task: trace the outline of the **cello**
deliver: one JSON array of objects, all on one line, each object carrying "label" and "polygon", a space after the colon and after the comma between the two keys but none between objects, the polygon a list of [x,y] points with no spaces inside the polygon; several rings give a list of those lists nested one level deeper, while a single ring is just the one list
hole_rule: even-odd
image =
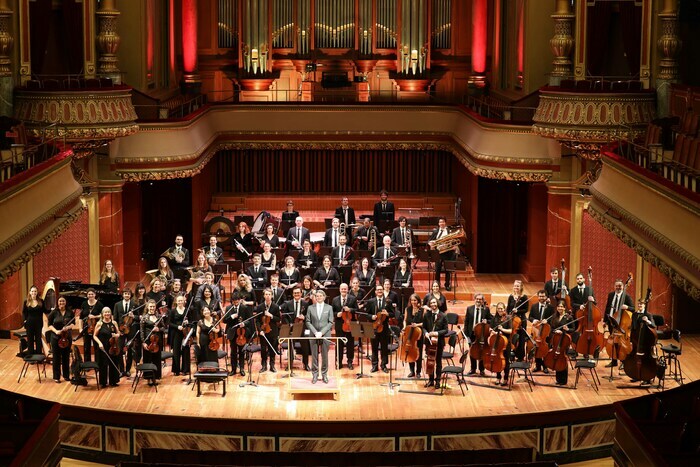
[{"label": "cello", "polygon": [[482,358],[483,359],[485,368],[492,372],[499,373],[503,371],[505,367],[505,357],[503,353],[508,343],[508,339],[502,334],[500,329],[498,329],[495,334],[491,335],[488,340],[488,347],[483,351]]},{"label": "cello", "polygon": [[473,327],[474,341],[470,347],[469,352],[470,358],[478,361],[483,359],[484,352],[486,351],[488,343],[488,338],[490,334],[490,327],[488,323],[478,323]]},{"label": "cello", "polygon": [[544,357],[543,362],[546,367],[554,371],[565,371],[568,367],[568,360],[567,351],[571,344],[571,337],[566,331],[558,332],[562,328],[573,323],[567,322],[554,330],[551,340],[551,347]]},{"label": "cello", "polygon": [[408,326],[401,332],[400,342],[401,362],[413,363],[417,361],[419,356],[419,349],[417,344],[422,336],[422,328],[415,326]]},{"label": "cello", "polygon": [[[623,363],[625,373],[633,380],[649,381],[656,376],[657,366],[657,360],[654,355],[656,347],[657,336],[654,329],[640,317],[637,332],[633,337],[634,351],[629,354]],[[651,289],[647,289],[647,301],[650,299]]]},{"label": "cello", "polygon": [[[626,290],[633,277],[632,273],[630,272],[626,281],[623,286],[621,296],[614,314],[621,317],[619,324],[612,315],[609,318],[610,331],[606,343],[606,352],[611,359],[624,360],[632,352],[633,348],[628,332],[631,325],[631,313],[627,310],[622,310]],[[624,321],[625,327],[622,327]]]},{"label": "cello", "polygon": [[551,325],[547,322],[555,315],[549,317],[541,320],[537,325],[533,325],[532,332],[532,338],[536,347],[535,354],[535,358],[543,359],[549,351],[549,347],[547,344],[547,339],[549,338],[551,331]]},{"label": "cello", "polygon": [[[603,348],[603,334],[600,332],[598,324],[602,319],[602,314],[600,310],[594,302],[588,300],[584,308],[576,311],[576,317],[579,322],[577,331],[580,335],[576,348],[577,352],[584,355],[596,355],[596,350]],[[588,276],[589,286],[592,296],[592,267],[588,267]]]}]

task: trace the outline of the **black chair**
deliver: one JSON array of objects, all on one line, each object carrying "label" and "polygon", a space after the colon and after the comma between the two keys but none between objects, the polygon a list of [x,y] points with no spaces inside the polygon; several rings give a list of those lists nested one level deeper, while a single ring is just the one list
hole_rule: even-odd
[{"label": "black chair", "polygon": [[533,387],[535,383],[531,370],[531,366],[529,361],[525,360],[526,361],[515,361],[510,364],[510,373],[508,383],[508,389],[511,390],[515,379],[516,375],[523,377],[528,384],[530,391],[533,392]]},{"label": "black chair", "polygon": [[39,369],[39,365],[43,365],[43,371],[45,379],[46,377],[46,356],[42,354],[30,354],[23,356],[23,366],[19,374],[17,382],[19,383],[22,377],[26,376],[29,366],[33,365],[36,366],[39,383],[41,383],[41,373]]},{"label": "black chair", "polygon": [[669,330],[665,323],[664,315],[651,314],[654,324],[656,332],[657,340],[667,340],[672,338],[671,330]]},{"label": "black chair", "polygon": [[144,363],[136,366],[136,374],[132,383],[132,393],[135,393],[137,387],[141,379],[145,379],[149,381],[150,385],[155,388],[156,392],[158,392],[157,387],[157,383],[156,379],[157,373],[157,368],[155,364],[149,363]]},{"label": "black chair", "polygon": [[579,360],[575,362],[576,376],[575,375],[574,389],[576,389],[578,384],[579,378],[583,370],[589,370],[590,375],[596,392],[599,390],[600,380],[598,376],[596,368],[598,362],[594,360]]},{"label": "black chair", "polygon": [[229,353],[221,348],[217,349],[217,357],[219,360],[224,358],[225,368],[228,373],[230,368],[229,363]]},{"label": "black chair", "polygon": [[[83,362],[79,364],[79,373],[81,378],[86,378],[87,372],[94,371],[96,383],[98,390],[100,389],[99,378],[99,365],[94,361],[86,361],[88,362]],[[74,392],[78,390],[79,385],[76,384],[75,387]]]},{"label": "black chair", "polygon": [[682,347],[681,334],[680,330],[674,329],[671,333],[671,337],[678,345],[672,343],[661,347],[661,351],[663,352],[667,367],[669,377],[671,377],[682,385],[684,384],[681,365],[678,358],[682,353]]},{"label": "black chair", "polygon": [[173,353],[174,352],[162,350],[164,351],[161,351],[161,363],[163,370],[166,366],[167,360],[172,359],[173,355]]},{"label": "black chair", "polygon": [[[442,367],[442,376],[440,385],[441,389],[440,395],[442,395],[447,386],[447,382],[448,376],[452,375],[455,376],[463,396],[466,396],[464,389],[465,387],[468,391],[467,383],[464,377],[464,373],[469,354],[468,350],[462,353],[459,361],[461,365],[450,365]],[[462,388],[463,384],[464,388]]]}]

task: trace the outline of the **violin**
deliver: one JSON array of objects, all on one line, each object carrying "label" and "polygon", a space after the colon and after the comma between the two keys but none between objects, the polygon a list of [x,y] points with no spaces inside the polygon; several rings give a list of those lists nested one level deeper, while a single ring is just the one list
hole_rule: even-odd
[{"label": "violin", "polygon": [[271,332],[272,331],[271,324],[271,317],[264,315],[262,319],[261,331],[265,333],[266,334]]},{"label": "violin", "polygon": [[208,346],[209,350],[214,351],[218,351],[220,344],[218,339],[219,333],[216,329],[218,322],[213,325],[211,330],[209,331],[208,336],[209,341]]},{"label": "violin", "polygon": [[417,362],[419,355],[419,349],[417,344],[422,335],[422,328],[415,326],[408,326],[401,332],[400,343],[401,361],[410,363]]},{"label": "violin", "polygon": [[236,337],[235,341],[237,346],[241,347],[245,345],[246,345],[247,341],[245,329],[243,326],[239,326],[236,331]]},{"label": "violin", "polygon": [[108,353],[113,356],[118,356],[122,354],[122,349],[120,345],[119,344],[119,337],[113,336],[109,338],[109,348]]},{"label": "violin", "polygon": [[473,327],[474,341],[469,350],[470,357],[476,360],[483,360],[483,353],[487,350],[488,338],[490,334],[490,326],[486,323],[478,323]]},{"label": "violin", "polygon": [[[594,355],[597,349],[603,348],[603,335],[600,331],[598,325],[602,319],[602,314],[600,310],[594,302],[588,301],[583,310],[580,309],[576,311],[576,318],[580,320],[579,326],[577,330],[580,336],[576,348],[577,352],[584,355]],[[589,265],[588,274],[589,287],[592,289],[592,269]]]},{"label": "violin", "polygon": [[129,335],[131,331],[131,327],[133,323],[134,319],[133,314],[132,316],[126,315],[123,319],[122,323],[119,327],[120,333],[126,336],[128,336]]},{"label": "violin", "polygon": [[87,319],[87,334],[91,335],[94,334],[94,330],[97,322],[100,318],[97,316],[89,315]]},{"label": "violin", "polygon": [[66,329],[65,328],[73,323],[75,319],[75,315],[64,327],[61,331],[58,337],[58,343],[59,348],[64,349],[70,346],[72,342],[71,331]]},{"label": "violin", "polygon": [[155,353],[160,351],[160,339],[158,334],[152,332],[147,341],[147,350],[152,353]]},{"label": "violin", "polygon": [[387,311],[383,309],[377,315],[376,319],[373,324],[373,327],[375,331],[375,333],[379,333],[383,332],[384,326],[385,321],[388,319],[388,313]]}]

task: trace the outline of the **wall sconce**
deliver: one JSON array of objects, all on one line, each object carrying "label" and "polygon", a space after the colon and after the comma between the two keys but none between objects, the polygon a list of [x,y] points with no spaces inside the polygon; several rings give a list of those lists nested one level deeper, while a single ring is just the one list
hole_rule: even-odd
[{"label": "wall sconce", "polygon": [[412,72],[415,76],[416,72],[417,65],[418,59],[418,51],[414,48],[411,52],[410,59]]}]

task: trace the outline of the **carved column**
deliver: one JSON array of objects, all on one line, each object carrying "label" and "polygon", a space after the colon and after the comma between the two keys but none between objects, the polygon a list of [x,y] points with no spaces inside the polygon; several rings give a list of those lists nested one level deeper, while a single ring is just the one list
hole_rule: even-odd
[{"label": "carved column", "polygon": [[555,34],[550,40],[550,47],[554,56],[553,65],[553,70],[550,76],[549,84],[553,86],[558,86],[563,78],[572,77],[572,60],[569,58],[574,46],[574,39],[572,35],[575,17],[572,10],[570,2],[566,0],[557,0],[555,13],[550,16],[554,21]]},{"label": "carved column", "polygon": [[97,37],[97,43],[100,54],[98,58],[98,75],[111,78],[115,84],[121,84],[121,76],[118,64],[117,51],[120,45],[121,39],[117,32],[118,18],[120,14],[116,7],[116,0],[102,0],[96,13],[99,24],[99,31]]},{"label": "carved column", "polygon": [[0,95],[3,99],[0,99],[0,115],[12,115],[13,111],[12,102],[13,102],[12,91],[14,87],[11,68],[11,56],[13,51],[14,37],[10,34],[13,10],[8,6],[8,0],[0,0]]},{"label": "carved column", "polygon": [[678,12],[678,4],[677,0],[664,0],[662,10],[659,14],[660,24],[660,36],[657,41],[657,45],[661,56],[659,63],[659,70],[656,89],[657,89],[657,110],[659,117],[664,117],[669,115],[670,109],[670,92],[671,84],[678,81],[678,62],[677,57],[682,45],[679,35]]}]

